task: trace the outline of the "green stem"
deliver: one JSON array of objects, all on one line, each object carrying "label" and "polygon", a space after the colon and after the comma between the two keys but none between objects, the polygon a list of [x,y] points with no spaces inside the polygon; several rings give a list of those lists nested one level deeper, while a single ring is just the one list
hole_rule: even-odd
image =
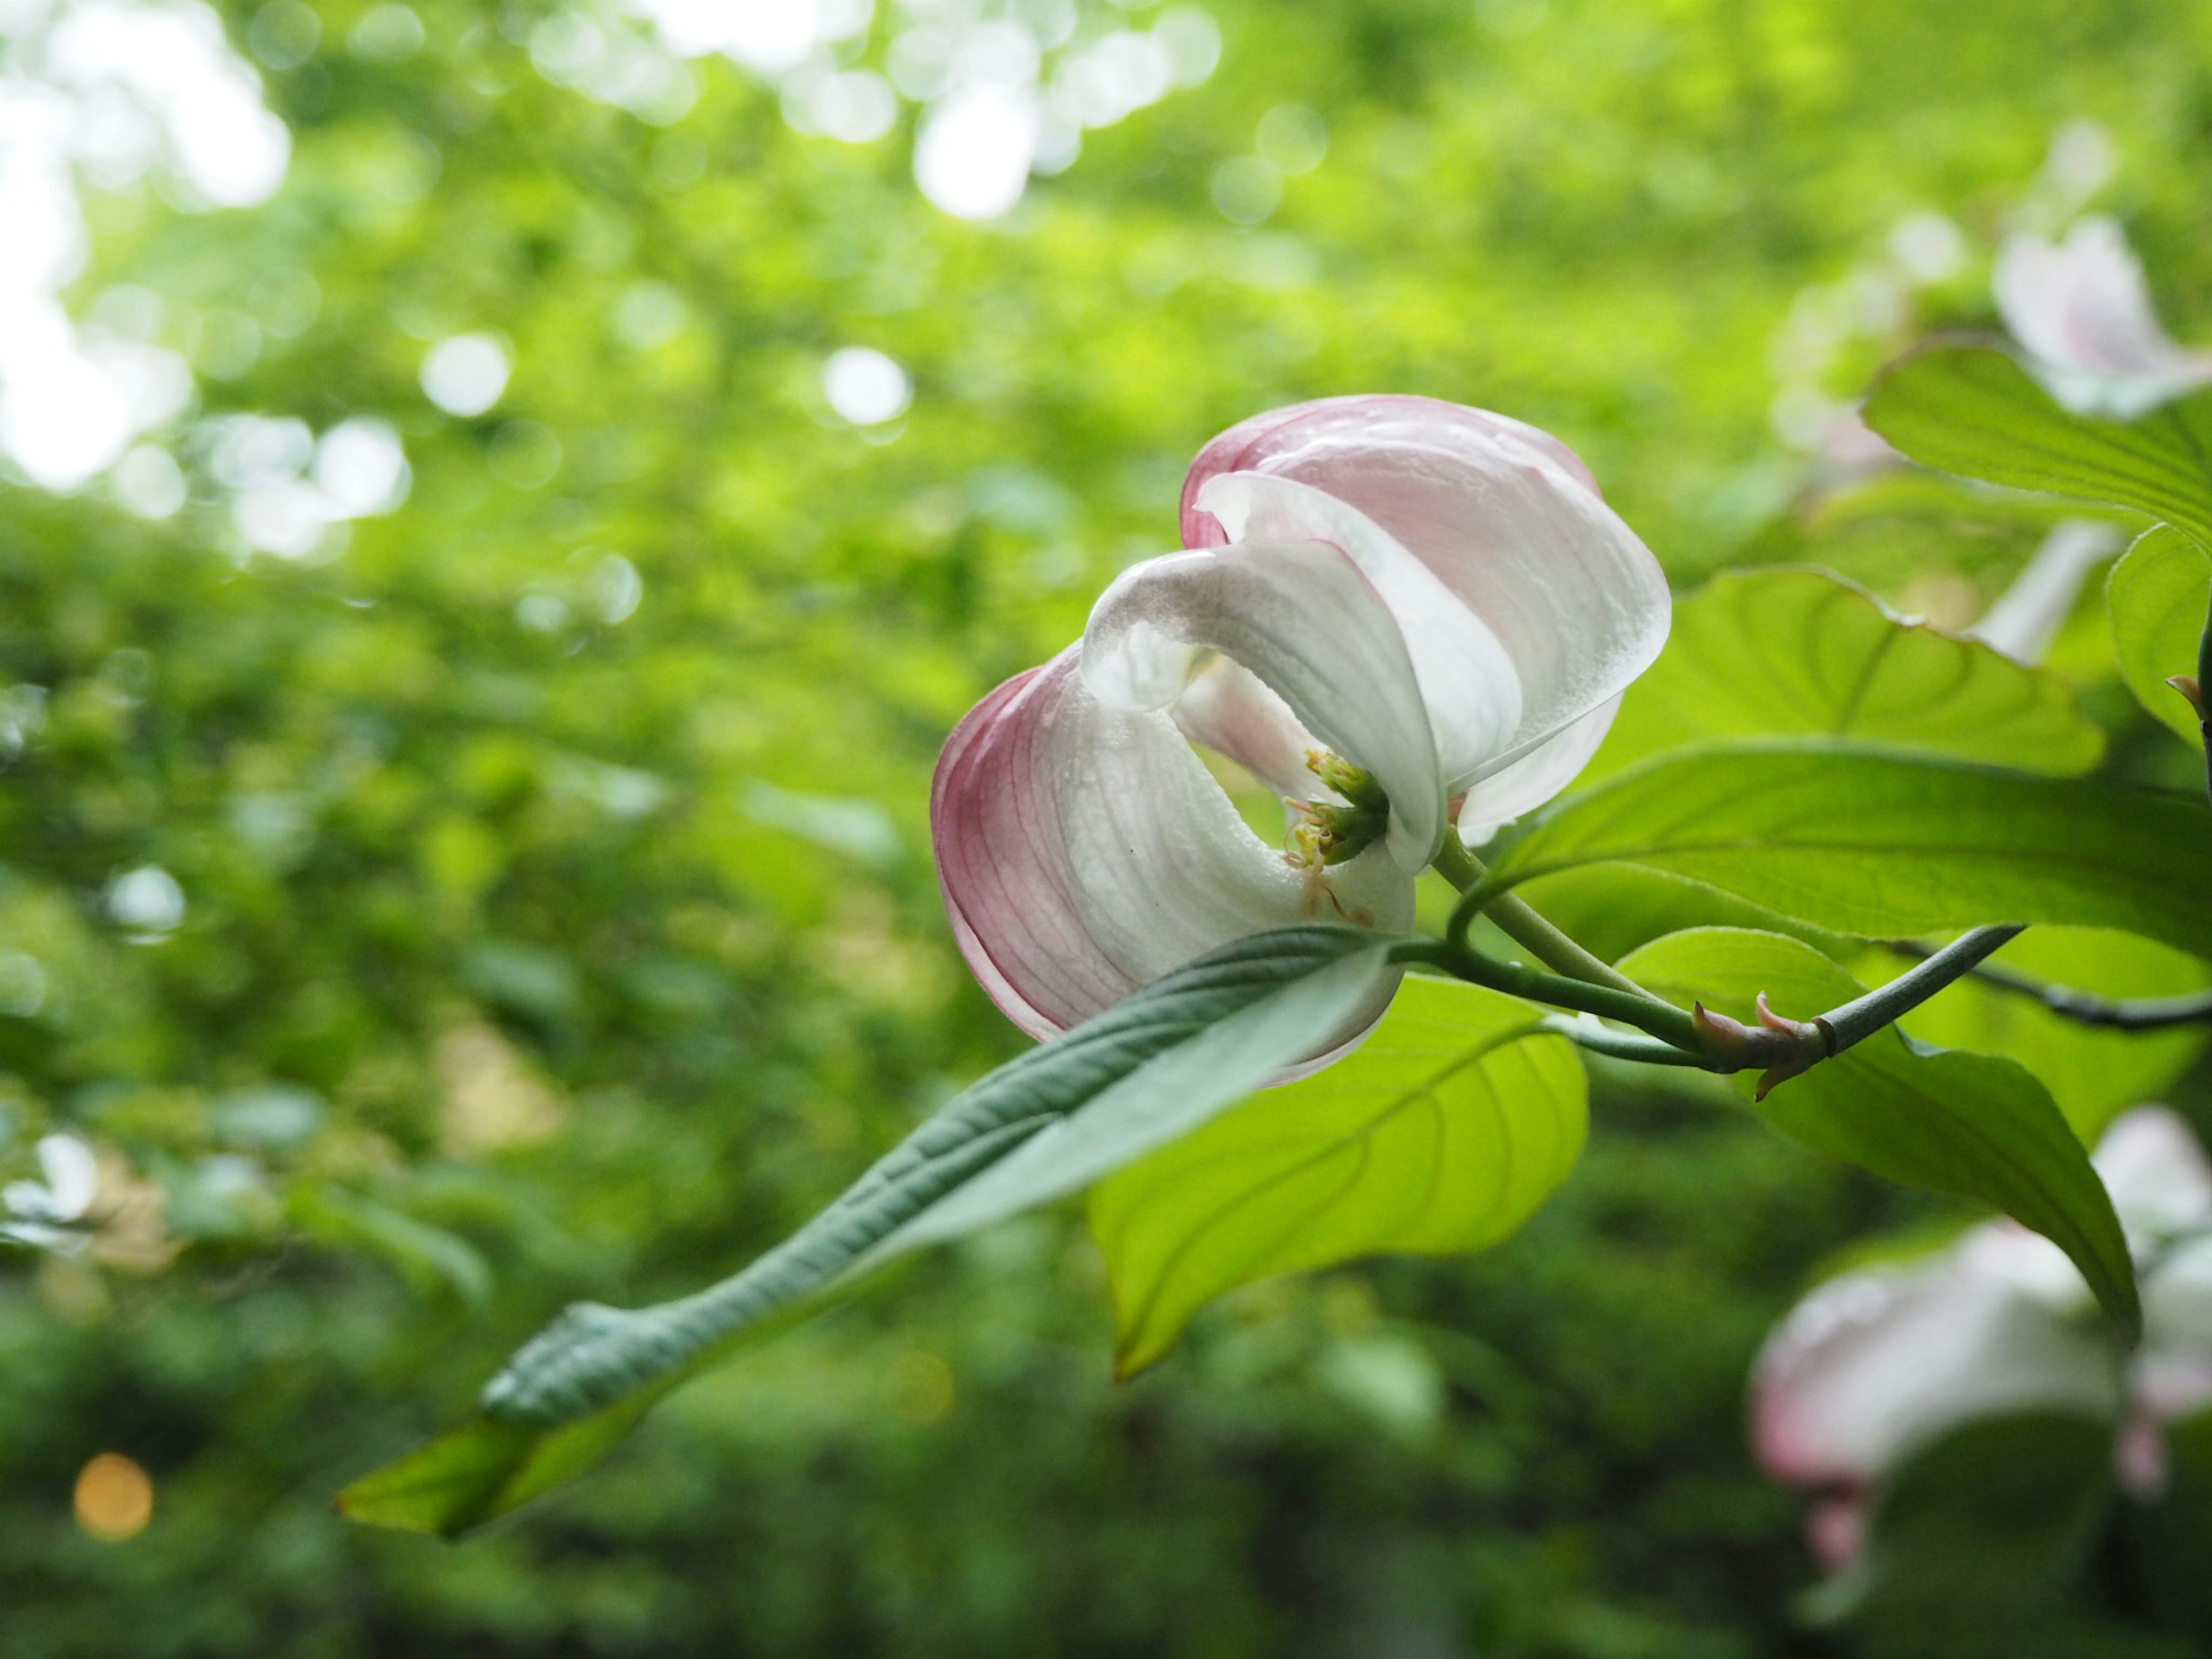
[{"label": "green stem", "polygon": [[1706,1058],[1653,1038],[1619,1032],[1585,1018],[1553,1015],[1540,1021],[1542,1030],[1565,1037],[1584,1049],[1617,1060],[1668,1066],[1711,1069]]},{"label": "green stem", "polygon": [[[1508,892],[1479,906],[1506,934],[1553,970],[1567,977],[1648,998],[1650,994],[1547,920],[1517,896]],[[1484,865],[1467,850],[1455,831],[1449,831],[1432,866],[1465,896],[1488,873]],[[1449,936],[1461,941],[1476,911],[1465,900],[1455,912]]]},{"label": "green stem", "polygon": [[1395,954],[1399,961],[1422,961],[1470,982],[1535,1001],[1591,1014],[1633,1026],[1691,1055],[1703,1056],[1704,1050],[1690,1014],[1638,989],[1627,991],[1496,960],[1462,941],[1425,939],[1410,941]]},{"label": "green stem", "polygon": [[2208,793],[2212,793],[2212,607],[2209,607],[2205,630],[2201,637],[2197,678],[2197,692],[2196,700],[2200,717],[2200,732],[2205,748]]}]

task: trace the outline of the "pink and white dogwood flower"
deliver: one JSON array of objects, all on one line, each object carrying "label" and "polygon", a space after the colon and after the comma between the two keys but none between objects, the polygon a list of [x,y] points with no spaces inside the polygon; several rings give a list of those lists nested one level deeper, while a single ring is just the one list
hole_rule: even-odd
[{"label": "pink and white dogwood flower", "polygon": [[2038,378],[2054,398],[2074,412],[2128,420],[2212,380],[2212,353],[2184,349],[2171,339],[2156,316],[2140,262],[2115,220],[2094,215],[2077,221],[2063,241],[2053,243],[2025,232],[2010,237],[2000,252],[1992,276],[1996,304],[2008,330],[2027,351]]},{"label": "pink and white dogwood flower", "polygon": [[1770,1336],[1753,1373],[1753,1439],[1760,1461],[1778,1480],[1827,1492],[1808,1527],[1815,1550],[1832,1570],[1856,1560],[1875,1485],[1911,1453],[1974,1418],[2051,1409],[2105,1418],[2114,1423],[2116,1467],[2124,1485],[2138,1497],[2154,1497],[2164,1482],[2163,1425],[2212,1404],[2212,1168],[2185,1122],[2164,1107],[2142,1107],[2120,1118],[2106,1133],[2094,1156],[2142,1273],[2146,1334],[2137,1352],[2124,1357],[2097,1322],[2090,1290],[2056,1245],[2007,1219],[1984,1224],[1936,1255],[1844,1273],[1814,1290]]},{"label": "pink and white dogwood flower", "polygon": [[[1074,1026],[1203,951],[1253,933],[1319,918],[1401,931],[1412,922],[1415,878],[1442,847],[1455,799],[1462,823],[1487,826],[1532,810],[1569,784],[1601,740],[1623,690],[1657,656],[1670,623],[1669,594],[1656,560],[1603,500],[1586,467],[1557,439],[1508,417],[1417,397],[1369,396],[1310,402],[1251,419],[1212,441],[1193,465],[1182,501],[1182,550],[1136,563],[1100,597],[1081,641],[991,692],[951,733],[937,768],[931,812],[940,879],[957,938],[980,982],[1015,1023],[1040,1038]],[[1292,803],[1296,844],[1285,854],[1249,830],[1192,744],[1234,760]]]}]

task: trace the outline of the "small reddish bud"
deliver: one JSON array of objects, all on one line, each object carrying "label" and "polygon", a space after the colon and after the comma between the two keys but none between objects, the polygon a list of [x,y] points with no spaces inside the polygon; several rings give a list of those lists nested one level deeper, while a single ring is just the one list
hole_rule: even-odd
[{"label": "small reddish bud", "polygon": [[1756,1000],[1759,1024],[1755,1028],[1705,1008],[1701,1002],[1693,1005],[1692,1024],[1709,1056],[1724,1071],[1763,1070],[1755,1097],[1760,1102],[1778,1085],[1802,1073],[1835,1052],[1834,1034],[1823,1020],[1799,1021],[1777,1014],[1762,991]]}]

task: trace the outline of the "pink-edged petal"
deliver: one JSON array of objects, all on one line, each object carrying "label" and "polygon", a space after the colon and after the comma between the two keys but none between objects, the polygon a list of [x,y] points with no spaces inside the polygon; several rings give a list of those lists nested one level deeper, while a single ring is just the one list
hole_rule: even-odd
[{"label": "pink-edged petal", "polygon": [[2115,1357],[2090,1325],[2063,1317],[2042,1299],[1955,1250],[1923,1262],[1848,1273],[1822,1285],[1804,1300],[1768,1340],[1753,1373],[1753,1436],[1759,1457],[1777,1477],[1798,1484],[1864,1483],[1877,1478],[1906,1452],[1969,1419],[2009,1411],[2050,1407],[2114,1416],[2120,1402]]},{"label": "pink-edged petal", "polygon": [[1392,804],[1386,844],[1402,871],[1418,872],[1435,854],[1444,831],[1444,793],[1425,707],[1403,635],[1375,586],[1343,549],[1317,541],[1247,544],[1152,558],[1124,571],[1094,607],[1081,649],[1082,678],[1101,702],[1129,711],[1165,710],[1177,701],[1209,651],[1238,662],[1279,695],[1303,725],[1336,752],[1372,773]]},{"label": "pink-edged petal", "polygon": [[1279,696],[1242,665],[1223,656],[1198,671],[1171,709],[1174,720],[1188,738],[1233,760],[1285,799],[1301,801],[1335,799],[1308,766],[1308,754],[1322,746]]},{"label": "pink-edged petal", "polygon": [[[961,950],[988,994],[1026,1032],[1042,1038],[1083,1022],[1182,963],[1240,936],[1320,917],[1402,930],[1412,923],[1413,884],[1378,846],[1328,872],[1325,882],[1296,870],[1250,832],[1168,714],[1107,706],[1091,694],[1078,670],[1080,647],[1000,686],[974,709],[946,742],[932,793],[932,823],[941,886]],[[1316,1054],[1355,1037],[1358,1029],[1316,1035]]]},{"label": "pink-edged petal", "polygon": [[1547,803],[1574,781],[1600,748],[1618,712],[1620,700],[1615,697],[1593,710],[1501,770],[1486,778],[1467,791],[1457,817],[1462,837],[1470,845],[1481,845],[1504,824]]},{"label": "pink-edged petal", "polygon": [[1310,401],[1254,416],[1218,434],[1202,448],[1188,472],[1182,497],[1182,530],[1187,547],[1216,546],[1232,538],[1198,503],[1199,495],[1212,477],[1233,471],[1279,470],[1266,465],[1273,458],[1295,452],[1317,434],[1328,436],[1353,431],[1365,425],[1389,425],[1401,419],[1463,423],[1486,433],[1509,435],[1539,450],[1582,481],[1594,493],[1601,493],[1594,476],[1571,448],[1547,432],[1509,416],[1413,394],[1349,395]]},{"label": "pink-edged petal", "polygon": [[2001,250],[1992,274],[1996,304],[2008,330],[2033,356],[2043,382],[2054,398],[2077,412],[2129,418],[2212,378],[2212,355],[2185,350],[2171,341],[2157,318],[2139,262],[2116,221],[2093,215],[2077,222],[2063,242],[2055,244],[2026,233],[2012,236]]},{"label": "pink-edged petal", "polygon": [[1218,475],[1204,486],[1199,501],[1227,531],[1232,544],[1313,540],[1328,543],[1347,554],[1382,597],[1405,641],[1428,715],[1448,793],[1456,793],[1514,743],[1521,720],[1521,689],[1517,672],[1492,630],[1433,573],[1354,507],[1295,480],[1249,471]]},{"label": "pink-edged petal", "polygon": [[1194,546],[1217,544],[1229,533],[1200,501],[1216,477],[1232,471],[1255,471],[1308,484],[1357,508],[1429,568],[1491,629],[1514,665],[1522,688],[1521,717],[1510,744],[1491,763],[1498,770],[1620,693],[1657,657],[1671,620],[1668,591],[1656,558],[1601,499],[1582,463],[1550,435],[1494,414],[1414,397],[1370,397],[1327,400],[1259,417],[1228,432],[1202,450],[1185,485],[1184,539]]}]

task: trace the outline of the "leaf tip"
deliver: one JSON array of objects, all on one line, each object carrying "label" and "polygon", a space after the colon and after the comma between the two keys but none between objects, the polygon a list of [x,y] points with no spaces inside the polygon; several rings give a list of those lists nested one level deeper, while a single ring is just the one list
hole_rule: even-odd
[{"label": "leaf tip", "polygon": [[2197,712],[2200,721],[2208,719],[2207,708],[2199,680],[2194,676],[2182,674],[2170,677],[2164,682],[2182,695]]}]

